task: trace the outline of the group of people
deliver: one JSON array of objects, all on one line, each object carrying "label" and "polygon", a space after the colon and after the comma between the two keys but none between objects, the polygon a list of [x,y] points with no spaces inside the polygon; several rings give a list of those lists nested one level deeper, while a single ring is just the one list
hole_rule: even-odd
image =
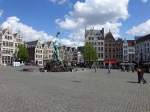
[{"label": "group of people", "polygon": [[[143,67],[138,67],[137,69],[138,83],[141,83],[146,84],[147,82],[144,77],[144,72]],[[108,74],[111,73],[111,64],[109,64],[108,67]],[[134,69],[132,69],[132,72],[134,72]]]},{"label": "group of people", "polygon": [[[138,78],[138,83],[142,83],[141,82],[144,84],[148,82],[144,79],[144,72],[143,67],[139,67],[136,69]],[[112,73],[111,72],[111,66],[113,65],[109,64],[108,65],[107,69],[108,67],[108,74]],[[97,71],[96,68],[97,70],[96,63],[94,63],[91,68],[93,68],[95,72]],[[132,72],[134,72],[134,69],[132,69]]]}]

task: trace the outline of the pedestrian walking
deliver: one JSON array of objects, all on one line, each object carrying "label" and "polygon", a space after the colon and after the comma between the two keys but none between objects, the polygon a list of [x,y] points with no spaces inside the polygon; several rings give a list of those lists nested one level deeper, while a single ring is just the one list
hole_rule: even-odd
[{"label": "pedestrian walking", "polygon": [[141,69],[139,67],[137,70],[138,82],[139,83],[141,83]]},{"label": "pedestrian walking", "polygon": [[144,71],[142,67],[141,70],[141,80],[143,83],[143,84],[147,83],[147,82],[144,77]]},{"label": "pedestrian walking", "polygon": [[111,73],[111,64],[109,62],[108,69],[108,73]]},{"label": "pedestrian walking", "polygon": [[141,83],[141,80],[143,84],[147,83],[147,82],[144,78],[144,71],[142,67],[141,67],[137,69],[138,81],[138,83]]},{"label": "pedestrian walking", "polygon": [[96,73],[97,71],[97,67],[96,63],[93,63],[92,68],[93,68]]}]

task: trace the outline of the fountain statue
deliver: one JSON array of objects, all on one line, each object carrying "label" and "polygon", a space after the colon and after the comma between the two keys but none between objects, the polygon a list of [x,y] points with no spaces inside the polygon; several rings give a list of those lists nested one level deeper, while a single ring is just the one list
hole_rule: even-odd
[{"label": "fountain statue", "polygon": [[58,42],[56,40],[53,44],[53,56],[52,56],[54,61],[60,61],[59,48],[60,47]]},{"label": "fountain statue", "polygon": [[[70,67],[64,66],[64,64],[60,57],[60,51],[59,53],[60,45],[58,41],[57,43],[57,39],[53,44],[53,51],[52,60],[48,62],[47,63],[45,67],[46,70],[50,72],[61,72],[68,71],[72,71],[72,68]],[[56,37],[58,37],[59,33],[57,33]]]}]

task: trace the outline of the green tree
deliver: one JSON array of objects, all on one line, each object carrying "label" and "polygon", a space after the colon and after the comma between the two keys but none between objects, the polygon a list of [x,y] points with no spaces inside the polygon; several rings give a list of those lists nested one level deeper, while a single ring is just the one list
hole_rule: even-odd
[{"label": "green tree", "polygon": [[27,48],[23,45],[19,45],[18,48],[17,58],[24,62],[26,62],[28,60],[28,56],[29,57]]},{"label": "green tree", "polygon": [[95,49],[91,43],[85,43],[84,49],[83,50],[83,54],[85,62],[91,64],[95,61],[97,61],[97,54]]}]

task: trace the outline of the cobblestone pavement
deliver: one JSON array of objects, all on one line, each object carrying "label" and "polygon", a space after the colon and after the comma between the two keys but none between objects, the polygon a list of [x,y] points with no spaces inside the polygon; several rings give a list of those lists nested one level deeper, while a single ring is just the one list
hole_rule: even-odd
[{"label": "cobblestone pavement", "polygon": [[[0,112],[150,112],[150,84],[148,83],[144,85],[142,84],[137,84],[137,77],[136,73],[129,73],[113,70],[111,74],[107,74],[107,70],[99,70],[96,74],[92,71],[87,71],[89,70],[84,71],[64,73],[51,73],[29,72],[22,72],[16,71],[11,68],[2,68],[1,66],[0,71]],[[145,77],[148,82],[150,81],[150,74],[145,74]]]}]

